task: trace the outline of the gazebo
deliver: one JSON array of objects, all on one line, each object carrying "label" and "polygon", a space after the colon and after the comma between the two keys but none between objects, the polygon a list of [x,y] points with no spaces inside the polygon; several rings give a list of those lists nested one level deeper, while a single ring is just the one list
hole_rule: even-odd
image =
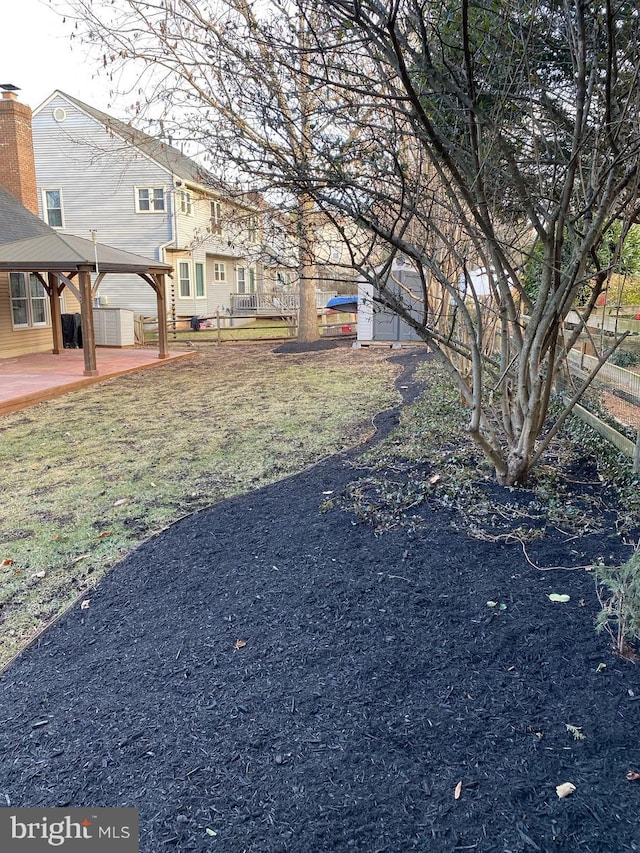
[{"label": "gazebo", "polygon": [[158,321],[159,359],[168,358],[168,344],[165,278],[172,270],[172,266],[90,240],[58,232],[49,226],[28,210],[8,192],[0,186],[0,271],[34,273],[43,286],[49,297],[54,354],[59,354],[63,348],[62,320],[60,298],[65,287],[75,294],[80,306],[85,376],[98,375],[96,357],[93,312],[94,297],[100,284],[106,275],[119,274],[136,274],[151,286],[156,293]]}]

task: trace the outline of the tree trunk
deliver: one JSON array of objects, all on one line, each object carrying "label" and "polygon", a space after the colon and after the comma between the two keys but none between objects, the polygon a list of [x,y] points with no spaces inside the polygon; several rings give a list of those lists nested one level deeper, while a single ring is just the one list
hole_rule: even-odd
[{"label": "tree trunk", "polygon": [[299,264],[299,296],[300,302],[298,322],[298,340],[302,342],[312,342],[319,339],[319,332],[316,299],[316,283],[313,221],[314,205],[312,200],[304,197],[300,202],[298,210]]}]

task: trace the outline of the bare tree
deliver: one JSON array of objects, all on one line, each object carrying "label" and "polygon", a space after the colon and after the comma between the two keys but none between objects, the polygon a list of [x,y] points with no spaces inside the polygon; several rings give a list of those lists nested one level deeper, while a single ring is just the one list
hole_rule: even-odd
[{"label": "bare tree", "polygon": [[[378,300],[401,316],[431,348],[450,373],[470,411],[468,432],[494,465],[499,482],[508,485],[524,480],[594,377],[595,372],[570,390],[552,427],[547,426],[553,384],[566,369],[567,352],[587,330],[587,321],[613,267],[603,265],[601,249],[614,222],[621,222],[620,245],[638,213],[639,18],[632,5],[605,3],[596,10],[588,3],[502,1],[496,4],[418,0],[329,0],[311,5],[325,14],[326,26],[316,30],[316,50],[326,59],[313,82],[330,92],[334,115],[323,136],[315,140],[317,162],[324,157],[324,171],[316,175],[312,194],[321,207],[350,217],[371,235],[371,251],[357,262],[363,275],[375,285]],[[421,286],[412,294],[393,280],[392,263],[399,253],[412,267]],[[534,294],[526,285],[531,253],[541,260]],[[600,366],[621,341],[614,337],[599,354]],[[572,311],[575,328],[565,333],[565,321]]]},{"label": "bare tree", "polygon": [[[116,0],[112,3],[96,3],[91,0],[64,0],[59,4],[75,22],[81,38],[101,50],[103,70],[114,82],[127,80],[133,107],[139,121],[146,121],[174,139],[196,144],[211,171],[231,185],[235,181],[259,196],[267,189],[282,218],[288,217],[287,228],[297,234],[298,258],[296,273],[300,296],[298,338],[306,342],[318,339],[314,234],[315,204],[299,181],[310,169],[313,152],[309,142],[310,129],[317,124],[318,105],[313,91],[309,87],[309,63],[314,59],[307,49],[307,18],[294,8],[271,0],[257,3],[247,0]],[[287,41],[287,63],[273,53],[273,45]]]},{"label": "bare tree", "polygon": [[[141,100],[167,120],[165,104],[188,135],[200,139],[212,160],[251,178],[298,218],[303,291],[313,278],[313,237],[309,224],[319,212],[328,217],[351,250],[351,264],[375,287],[376,299],[402,317],[430,347],[452,377],[469,409],[469,433],[495,467],[498,480],[507,486],[524,480],[594,377],[595,371],[570,390],[552,427],[547,425],[553,389],[566,370],[568,352],[581,335],[588,335],[587,321],[613,267],[600,249],[617,221],[620,246],[638,213],[640,20],[632,3],[605,1],[595,9],[583,0],[503,0],[490,4],[467,0],[119,0],[106,4],[69,0],[85,21],[91,38],[103,42],[106,68],[128,61],[142,62]],[[392,273],[399,256],[412,266],[418,287],[408,290]],[[616,336],[598,353],[600,366],[620,341]],[[536,288],[529,287],[533,258],[537,265]],[[568,316],[574,320],[573,331],[565,331]]]}]

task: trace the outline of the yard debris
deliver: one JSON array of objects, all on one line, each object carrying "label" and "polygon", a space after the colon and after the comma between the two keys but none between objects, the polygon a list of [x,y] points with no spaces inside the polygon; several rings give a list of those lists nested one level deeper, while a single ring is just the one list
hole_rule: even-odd
[{"label": "yard debris", "polygon": [[237,639],[234,644],[234,649],[238,650],[246,647],[247,645],[247,641],[239,639]]},{"label": "yard debris", "polygon": [[565,724],[567,731],[572,734],[575,740],[585,740],[586,736],[582,731],[582,727],[577,726],[570,724]]},{"label": "yard debris", "polygon": [[111,536],[114,535],[114,531],[104,531],[99,534],[97,538],[99,539],[103,539]]},{"label": "yard debris", "polygon": [[84,609],[88,609],[90,605],[91,599],[84,599],[81,603],[81,609],[86,610]]},{"label": "yard debris", "polygon": [[72,562],[72,564],[75,564],[81,561],[90,557],[91,555],[90,553],[86,553],[75,558]]},{"label": "yard debris", "polygon": [[42,570],[35,573],[34,573],[33,577],[37,579],[44,579],[46,576],[46,571]]},{"label": "yard debris", "polygon": [[112,505],[114,507],[120,506],[125,504],[129,502],[129,498],[123,498],[115,501]]},{"label": "yard debris", "polygon": [[565,798],[571,795],[576,790],[576,786],[570,782],[566,782],[556,786],[556,793],[559,798]]},{"label": "yard debris", "polygon": [[550,593],[548,597],[550,601],[555,602],[565,603],[570,601],[570,596],[565,594]]},{"label": "yard debris", "polygon": [[48,725],[49,721],[48,719],[42,719],[34,722],[31,727],[34,729],[40,728],[46,725]]},{"label": "yard debris", "polygon": [[462,791],[462,781],[459,781],[456,786],[454,793],[454,799],[456,800],[460,799]]},{"label": "yard debris", "polygon": [[10,567],[14,562],[14,560],[9,558],[4,558],[0,564],[0,568],[4,569]]},{"label": "yard debris", "polygon": [[439,474],[435,474],[430,477],[428,481],[430,485],[434,485],[440,481],[441,477]]},{"label": "yard debris", "polygon": [[626,775],[626,779],[630,781],[640,781],[640,772],[629,770]]}]

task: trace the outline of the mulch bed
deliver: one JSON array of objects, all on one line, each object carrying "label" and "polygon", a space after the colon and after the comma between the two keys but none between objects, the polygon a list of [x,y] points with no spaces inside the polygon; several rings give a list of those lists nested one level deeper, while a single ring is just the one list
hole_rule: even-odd
[{"label": "mulch bed", "polygon": [[[606,638],[595,634],[593,624],[598,607],[592,575],[584,571],[536,571],[517,545],[473,540],[449,527],[447,516],[437,511],[420,530],[398,529],[381,536],[340,508],[318,511],[328,492],[337,494],[355,477],[344,456],[331,458],[300,475],[187,518],[146,543],[115,568],[91,595],[88,608],[75,607],[7,670],[0,681],[0,803],[15,806],[136,806],[140,811],[142,853],[170,850],[226,853],[463,851],[606,853],[640,850],[640,783],[626,780],[628,770],[640,770],[640,667],[611,655]],[[555,542],[546,555],[554,565],[572,565],[574,541]],[[591,554],[630,553],[607,536],[589,540]],[[577,786],[574,795],[559,800],[555,788],[566,781]],[[392,427],[398,413],[387,413],[378,419],[380,434]],[[550,602],[552,591],[571,595],[569,603]],[[400,356],[410,368],[420,356]]]}]

